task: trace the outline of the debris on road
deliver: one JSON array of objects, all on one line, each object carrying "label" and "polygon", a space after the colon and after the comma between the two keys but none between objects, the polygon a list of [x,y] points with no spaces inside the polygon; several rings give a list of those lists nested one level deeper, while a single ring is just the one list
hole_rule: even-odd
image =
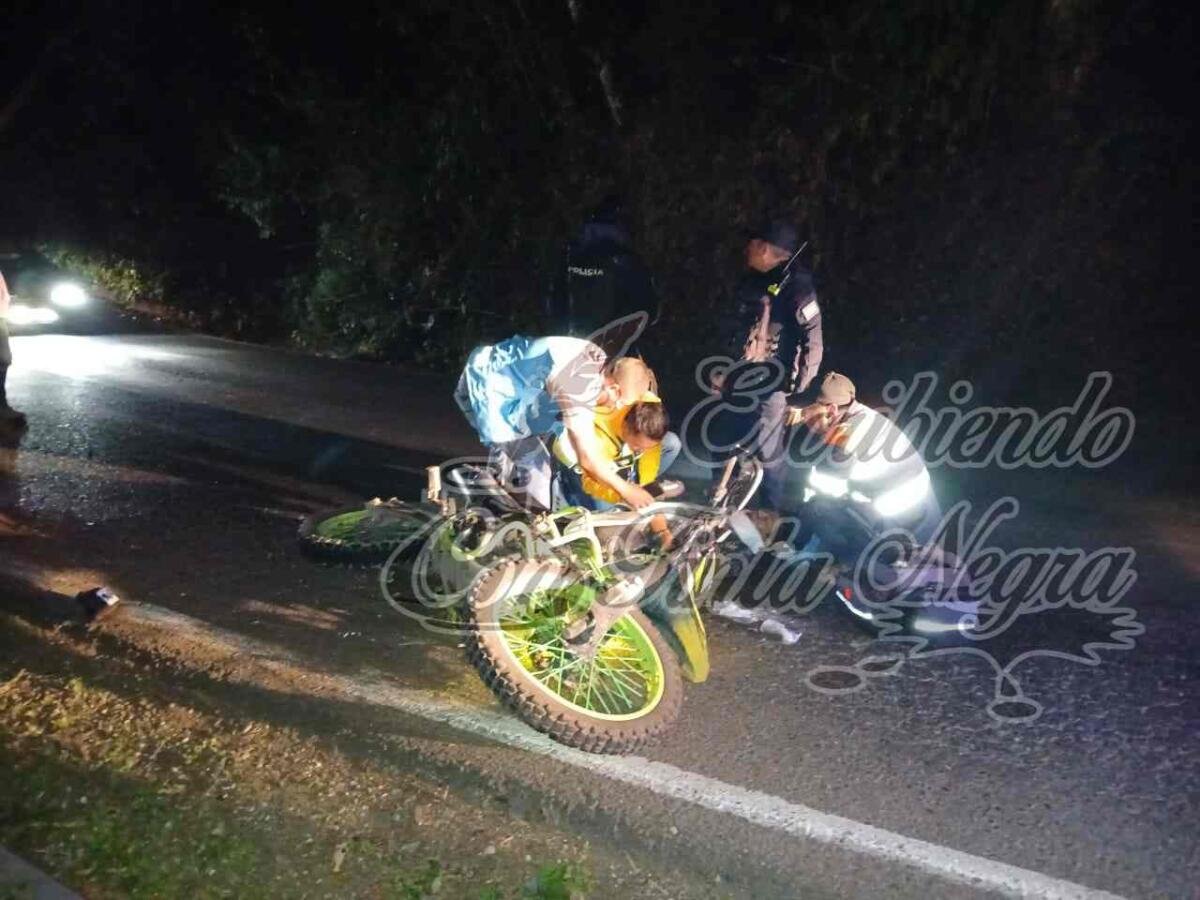
[{"label": "debris on road", "polygon": [[743,624],[753,623],[759,618],[754,611],[742,605],[735,600],[728,599],[711,605],[711,611],[714,615]]},{"label": "debris on road", "polygon": [[77,593],[75,598],[82,608],[85,619],[90,622],[98,619],[106,615],[120,603],[120,597],[104,585]]},{"label": "debris on road", "polygon": [[766,615],[763,611],[746,607],[731,598],[712,605],[710,609],[714,615],[742,625],[758,625],[760,632],[778,638],[782,644],[789,645],[795,644],[803,634],[800,628],[792,628],[779,617]]},{"label": "debris on road", "polygon": [[766,634],[778,637],[781,642],[786,645],[791,645],[796,643],[802,635],[802,630],[798,629],[792,630],[779,619],[771,617],[764,620],[761,625],[761,631]]}]

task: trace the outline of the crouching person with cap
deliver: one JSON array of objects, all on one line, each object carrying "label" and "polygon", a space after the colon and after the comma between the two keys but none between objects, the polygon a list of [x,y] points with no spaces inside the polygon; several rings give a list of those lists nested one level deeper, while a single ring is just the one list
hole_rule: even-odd
[{"label": "crouching person with cap", "polygon": [[[816,402],[787,411],[788,425],[803,424],[821,445],[807,479],[801,516],[820,546],[845,564],[852,564],[876,538],[897,528],[909,532],[917,545],[927,543],[935,536],[942,513],[924,461],[900,428],[886,416],[857,401],[855,384],[846,376],[832,371],[824,377]],[[812,541],[807,549],[819,549]]]}]

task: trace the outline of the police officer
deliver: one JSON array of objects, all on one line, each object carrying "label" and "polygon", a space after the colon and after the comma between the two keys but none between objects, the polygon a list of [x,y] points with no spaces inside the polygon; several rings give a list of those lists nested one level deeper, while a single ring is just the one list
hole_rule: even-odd
[{"label": "police officer", "polygon": [[[770,389],[760,392],[753,403],[746,440],[753,440],[764,466],[764,490],[768,503],[777,510],[786,506],[785,489],[788,467],[784,443],[786,418],[790,400],[808,388],[819,369],[823,353],[821,313],[810,273],[795,258],[800,247],[797,229],[789,222],[778,220],[766,222],[751,231],[744,255],[748,271],[739,286],[726,332],[731,338],[731,356],[748,364],[763,364]],[[712,386],[727,393],[736,386],[718,374]],[[743,390],[746,382],[739,380],[736,389]]]},{"label": "police officer", "polygon": [[626,344],[631,335],[620,328],[606,328],[610,323],[639,312],[647,313],[647,321],[654,322],[659,315],[659,302],[649,270],[633,248],[630,236],[623,223],[619,201],[611,196],[593,210],[575,238],[568,244],[563,265],[556,278],[548,304],[548,333],[591,339],[610,356],[622,351],[635,356],[637,348]]}]

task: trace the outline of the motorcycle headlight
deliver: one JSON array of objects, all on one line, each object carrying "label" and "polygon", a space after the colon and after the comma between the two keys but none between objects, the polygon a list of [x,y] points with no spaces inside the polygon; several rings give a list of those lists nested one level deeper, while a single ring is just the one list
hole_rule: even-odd
[{"label": "motorcycle headlight", "polygon": [[80,308],[88,302],[88,295],[79,285],[69,282],[62,282],[53,286],[50,293],[50,300],[56,306],[64,308]]}]

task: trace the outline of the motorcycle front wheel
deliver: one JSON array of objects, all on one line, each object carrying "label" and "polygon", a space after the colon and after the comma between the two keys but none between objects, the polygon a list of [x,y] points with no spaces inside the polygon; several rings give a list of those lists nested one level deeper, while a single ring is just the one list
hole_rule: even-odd
[{"label": "motorcycle front wheel", "polygon": [[679,663],[669,644],[641,611],[635,607],[612,623],[592,654],[579,654],[567,631],[571,623],[579,621],[596,597],[595,590],[555,560],[500,562],[479,575],[468,600],[472,630],[468,642],[469,657],[492,692],[525,723],[563,744],[590,752],[616,754],[631,753],[657,738],[675,723],[681,709],[683,684]]}]

